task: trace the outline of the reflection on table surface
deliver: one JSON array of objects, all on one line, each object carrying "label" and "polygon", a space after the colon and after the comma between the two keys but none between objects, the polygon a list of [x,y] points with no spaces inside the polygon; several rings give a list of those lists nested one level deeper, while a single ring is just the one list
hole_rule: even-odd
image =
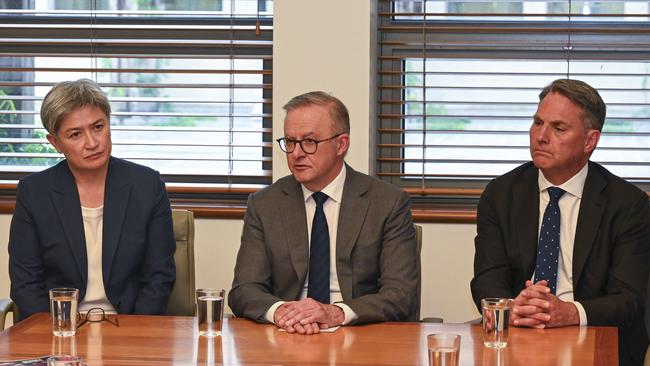
[{"label": "reflection on table surface", "polygon": [[190,317],[119,315],[119,328],[105,322],[88,324],[79,329],[76,336],[67,338],[54,337],[51,333],[51,321],[48,313],[40,313],[0,333],[0,361],[38,357],[50,354],[73,354],[84,358],[89,365],[181,365],[204,364],[249,365],[293,365],[316,364],[359,365],[427,365],[426,335],[432,333],[455,333],[461,335],[460,365],[617,365],[617,330],[610,327],[572,327],[543,330],[520,328],[511,328],[508,348],[499,351],[484,348],[481,326],[464,324],[384,323],[370,325],[342,327],[335,332],[309,336],[304,336],[278,331],[274,325],[260,324],[243,319],[225,319],[222,337],[211,338],[198,337],[195,319]]}]

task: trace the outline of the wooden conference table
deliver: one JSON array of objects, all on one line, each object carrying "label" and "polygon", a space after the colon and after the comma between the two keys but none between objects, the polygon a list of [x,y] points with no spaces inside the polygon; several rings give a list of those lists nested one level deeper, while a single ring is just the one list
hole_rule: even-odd
[{"label": "wooden conference table", "polygon": [[426,334],[438,332],[448,332],[461,334],[460,365],[582,365],[617,365],[617,330],[610,327],[573,327],[545,330],[511,328],[509,347],[501,351],[488,350],[483,346],[480,326],[464,324],[388,323],[360,326],[341,327],[335,332],[309,336],[302,336],[279,331],[272,325],[262,325],[243,319],[225,319],[222,337],[210,339],[198,337],[194,317],[181,317],[118,315],[119,328],[107,322],[86,324],[79,329],[76,336],[65,338],[52,336],[49,313],[40,313],[0,333],[0,361],[33,358],[51,354],[75,354],[85,359],[88,365],[184,365],[207,364],[244,365],[294,365],[317,364],[340,365],[427,365]]}]

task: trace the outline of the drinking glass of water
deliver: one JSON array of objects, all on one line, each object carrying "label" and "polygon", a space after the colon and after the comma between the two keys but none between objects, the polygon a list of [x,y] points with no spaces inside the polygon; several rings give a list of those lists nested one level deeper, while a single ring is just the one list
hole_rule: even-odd
[{"label": "drinking glass of water", "polygon": [[498,349],[507,347],[508,338],[510,313],[513,303],[513,299],[499,298],[486,298],[481,300],[482,308],[482,321],[484,345],[489,348],[494,348]]},{"label": "drinking glass of water", "polygon": [[428,352],[429,360],[429,366],[459,366],[460,344],[461,339],[460,335],[456,334],[441,333],[439,334],[431,334],[427,335]]},{"label": "drinking glass of water", "polygon": [[56,355],[48,358],[47,361],[47,366],[85,366],[82,359],[80,357],[67,355]]},{"label": "drinking glass of water", "polygon": [[225,289],[214,289],[208,288],[206,289],[196,289],[196,315],[198,324],[199,336],[213,337],[220,336],[222,328]]},{"label": "drinking glass of water", "polygon": [[49,290],[50,307],[53,327],[53,334],[56,336],[61,336],[66,337],[75,335],[77,320],[77,310],[78,306],[79,290],[74,288],[55,288]]}]

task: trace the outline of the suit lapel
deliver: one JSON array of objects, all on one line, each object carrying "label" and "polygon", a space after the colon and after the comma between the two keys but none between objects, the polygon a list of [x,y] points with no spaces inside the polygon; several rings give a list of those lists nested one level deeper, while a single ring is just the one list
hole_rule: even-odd
[{"label": "suit lapel", "polygon": [[343,299],[351,299],[353,294],[353,288],[350,264],[351,254],[365,220],[369,205],[368,199],[364,195],[368,191],[369,187],[368,181],[346,164],[346,178],[339,213],[336,244],[337,271],[339,284]]},{"label": "suit lapel", "polygon": [[282,212],[282,222],[292,263],[295,269],[300,284],[304,283],[307,275],[309,256],[309,240],[307,234],[307,223],[305,205],[301,185],[295,179],[291,178],[284,182],[282,189],[286,195],[286,199],[282,201],[278,212]]},{"label": "suit lapel", "polygon": [[83,282],[87,284],[87,257],[84,227],[79,196],[75,180],[66,163],[60,163],[56,176],[53,182],[53,188],[51,196],[65,234],[76,265]]},{"label": "suit lapel", "polygon": [[115,160],[111,158],[107,174],[104,199],[102,249],[102,269],[104,282],[106,283],[110,277],[113,261],[119,242],[122,232],[131,190],[131,183],[122,180],[120,172],[115,165]]},{"label": "suit lapel", "polygon": [[572,270],[574,291],[577,283],[579,283],[581,274],[596,237],[607,203],[607,197],[602,193],[606,185],[606,181],[591,162],[589,162],[590,166],[586,180],[580,205],[573,250],[573,266]]},{"label": "suit lapel", "polygon": [[515,229],[515,246],[519,248],[521,256],[521,263],[524,276],[524,281],[531,278],[534,271],[538,237],[539,215],[539,196],[538,171],[531,163],[531,167],[523,173],[523,179],[517,181],[513,186],[512,198],[513,196],[513,226]]}]

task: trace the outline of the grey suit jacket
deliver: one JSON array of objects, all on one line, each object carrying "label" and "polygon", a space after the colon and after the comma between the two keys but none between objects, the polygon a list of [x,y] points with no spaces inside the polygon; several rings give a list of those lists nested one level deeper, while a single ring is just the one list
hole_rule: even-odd
[{"label": "grey suit jacket", "polygon": [[[636,364],[642,361],[648,341],[643,322],[646,283],[648,278],[650,255],[650,212],[647,195],[631,184],[617,177],[598,164],[589,161],[589,168],[580,205],[572,257],[572,271],[574,298],[584,307],[589,325],[618,327],[621,358],[621,365]],[[516,297],[524,287],[525,281],[531,279],[535,266],[539,219],[538,169],[531,163],[527,163],[492,181],[486,188],[479,203],[475,246],[474,277],[471,283],[472,296],[480,312],[480,299],[487,297]]]},{"label": "grey suit jacket", "polygon": [[[415,234],[407,194],[398,188],[379,180],[357,172],[346,165],[347,172],[340,210],[336,243],[336,267],[343,300],[358,316],[355,324],[371,322],[415,320],[417,307],[417,287],[419,280]],[[277,300],[294,301],[299,299],[308,271],[309,242],[304,199],[300,184],[290,175],[249,197],[232,289],[229,294],[229,304],[235,315],[263,322],[265,313]]]}]

